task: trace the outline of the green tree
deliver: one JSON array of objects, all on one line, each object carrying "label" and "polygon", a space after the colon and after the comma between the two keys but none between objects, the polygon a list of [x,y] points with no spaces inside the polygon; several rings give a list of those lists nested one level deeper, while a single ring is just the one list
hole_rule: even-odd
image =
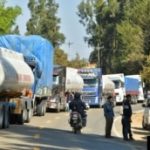
[{"label": "green tree", "polygon": [[[5,7],[5,5],[6,1],[1,1],[0,4],[0,33],[1,35],[4,34],[14,33],[15,31],[14,29],[18,28],[17,27],[15,22],[17,17],[21,14],[21,8],[17,6],[15,7]],[[18,31],[19,33],[19,30]]]},{"label": "green tree", "polygon": [[145,83],[146,89],[150,89],[150,55],[146,57],[146,61],[142,71],[141,70],[142,79],[143,79]]},{"label": "green tree", "polygon": [[54,64],[65,66],[67,66],[68,62],[67,56],[68,57],[66,53],[61,49],[57,48],[55,51],[54,60]]},{"label": "green tree", "polygon": [[88,62],[87,64],[87,60],[83,59],[81,59],[78,53],[76,53],[76,57],[73,59],[69,61],[68,62],[68,66],[70,67],[77,68],[81,68],[87,66]]},{"label": "green tree", "polygon": [[31,13],[31,17],[27,23],[27,33],[25,34],[35,34],[43,36],[45,38],[46,38],[51,41],[54,47],[57,47],[64,42],[65,38],[63,34],[59,32],[60,26],[59,27],[60,21],[60,19],[56,16],[58,8],[58,4],[56,4],[54,0],[29,0],[28,7],[29,8]]},{"label": "green tree", "polygon": [[142,30],[144,38],[144,54],[149,55],[150,53],[150,34],[149,30],[150,20],[150,1],[148,0],[135,0],[130,4],[132,4],[130,8],[129,10],[128,8],[126,15],[129,20],[134,24],[139,26]]},{"label": "green tree", "polygon": [[118,56],[115,61],[117,62],[115,64],[117,69],[116,71],[118,72],[122,71],[126,74],[139,73],[139,70],[142,70],[142,68],[144,60],[144,40],[143,33],[140,27],[127,21],[122,21],[121,23],[117,25],[117,32],[118,36],[117,37],[118,43],[116,51],[116,56]]},{"label": "green tree", "polygon": [[[110,73],[122,72],[130,74],[135,73],[139,73],[142,69],[143,65],[145,56],[144,55],[149,53],[150,48],[149,43],[150,33],[148,28],[150,23],[148,17],[149,19],[150,7],[150,0],[132,0],[134,1],[126,0],[96,0],[94,1],[90,0],[86,0],[81,2],[78,8],[79,11],[78,14],[80,18],[80,22],[86,27],[86,31],[88,36],[85,38],[90,46],[93,46],[93,51],[90,56],[89,61],[92,62],[98,62],[99,64],[98,57],[102,63],[101,67],[102,67],[104,73]],[[99,54],[101,56],[96,56]]]},{"label": "green tree", "polygon": [[[117,19],[119,11],[119,4],[117,0],[108,0],[110,1],[102,0],[98,0],[94,1],[90,0],[86,0],[86,1],[81,2],[78,8],[79,11],[78,14],[81,19],[80,21],[86,28],[86,30],[88,37],[86,37],[86,41],[87,40],[89,45],[93,46],[95,53],[92,53],[90,56],[90,61],[94,61],[99,63],[98,60],[92,60],[100,58],[102,63],[101,66],[103,68],[103,72],[110,72],[113,68],[113,58],[115,57],[114,52],[115,54],[116,44],[116,25],[118,21]],[[100,53],[96,52],[97,49],[100,49]],[[97,54],[101,55],[97,57],[96,56]]]}]

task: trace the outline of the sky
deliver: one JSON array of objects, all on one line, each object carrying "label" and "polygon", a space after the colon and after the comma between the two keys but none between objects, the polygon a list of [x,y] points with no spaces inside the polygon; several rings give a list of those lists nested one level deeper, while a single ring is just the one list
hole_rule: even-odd
[{"label": "sky", "polygon": [[[84,37],[86,36],[85,28],[79,22],[79,18],[77,15],[77,7],[82,0],[56,0],[56,3],[58,3],[59,7],[57,16],[61,19],[60,27],[60,32],[61,32],[65,35],[66,39],[65,43],[60,47],[68,54],[69,58],[69,59],[73,59],[77,52],[80,56],[80,58],[84,58],[88,59],[89,55],[92,50],[84,41]],[[20,30],[20,32],[23,36],[26,31],[26,23],[29,19],[30,17],[30,13],[27,6],[28,2],[28,0],[7,0],[7,6],[15,6],[17,5],[21,7],[22,9],[22,15],[20,15],[17,19],[17,25],[18,23]],[[71,43],[70,48],[68,44],[68,43],[70,42]]]}]

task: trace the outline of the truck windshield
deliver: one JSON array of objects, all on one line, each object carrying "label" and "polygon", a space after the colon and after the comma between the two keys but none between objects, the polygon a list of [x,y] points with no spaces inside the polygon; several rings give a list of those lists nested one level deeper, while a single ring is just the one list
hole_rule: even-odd
[{"label": "truck windshield", "polygon": [[98,79],[84,79],[84,84],[87,85],[97,85],[98,83]]},{"label": "truck windshield", "polygon": [[58,85],[59,83],[59,76],[55,76],[57,75],[53,76],[53,85]]},{"label": "truck windshield", "polygon": [[115,85],[115,89],[118,89],[122,87],[121,82],[119,80],[115,80],[113,81]]}]

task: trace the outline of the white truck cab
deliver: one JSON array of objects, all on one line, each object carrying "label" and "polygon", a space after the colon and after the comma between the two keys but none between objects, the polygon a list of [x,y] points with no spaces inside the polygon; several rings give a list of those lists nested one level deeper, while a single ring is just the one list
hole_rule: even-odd
[{"label": "white truck cab", "polygon": [[124,82],[125,84],[124,74],[122,73],[118,74],[109,74],[104,76],[106,76],[112,81],[114,82],[115,86],[115,91],[116,99],[116,103],[122,103],[124,99],[125,95],[125,87]]}]

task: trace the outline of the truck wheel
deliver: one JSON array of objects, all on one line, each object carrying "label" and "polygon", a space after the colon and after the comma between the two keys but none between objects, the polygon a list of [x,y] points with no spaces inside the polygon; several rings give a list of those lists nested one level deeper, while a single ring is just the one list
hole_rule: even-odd
[{"label": "truck wheel", "polygon": [[30,109],[27,111],[27,118],[26,122],[29,123],[33,115],[33,111],[34,110]]},{"label": "truck wheel", "polygon": [[39,116],[43,116],[44,108],[42,104],[39,104],[37,107],[37,115]]},{"label": "truck wheel", "polygon": [[116,105],[116,101],[113,102],[114,108]]},{"label": "truck wheel", "polygon": [[147,129],[147,125],[143,122],[145,121],[143,119],[142,124],[143,129]]},{"label": "truck wheel", "polygon": [[56,112],[60,112],[60,103],[57,103],[57,105]]},{"label": "truck wheel", "polygon": [[28,114],[27,109],[24,109],[23,112],[23,121],[26,122],[27,122],[27,112]]},{"label": "truck wheel", "polygon": [[44,105],[42,105],[41,116],[44,116],[45,114],[45,109]]},{"label": "truck wheel", "polygon": [[43,116],[45,116],[46,112],[46,106],[44,104],[43,108],[44,106],[43,111]]},{"label": "truck wheel", "polygon": [[3,119],[3,127],[4,129],[9,127],[9,106],[8,105],[4,105],[3,108],[3,113],[4,111],[3,116],[4,116]]},{"label": "truck wheel", "polygon": [[25,109],[23,109],[21,114],[19,114],[17,122],[22,125],[22,123],[23,125],[26,120],[27,122],[27,110]]},{"label": "truck wheel", "polygon": [[0,104],[0,129],[2,129],[3,125],[3,123],[4,113],[2,104]]}]

